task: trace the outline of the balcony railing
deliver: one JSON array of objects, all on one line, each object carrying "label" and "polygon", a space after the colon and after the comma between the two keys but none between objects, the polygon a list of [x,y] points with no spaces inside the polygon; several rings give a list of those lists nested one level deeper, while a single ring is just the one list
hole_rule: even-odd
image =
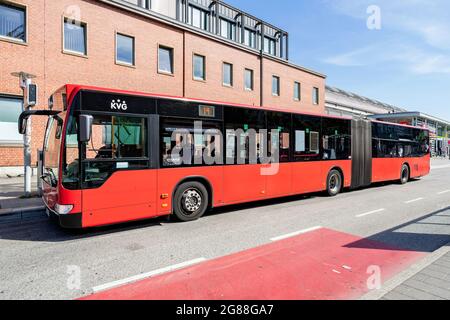
[{"label": "balcony railing", "polygon": [[202,32],[212,34],[240,44],[256,51],[261,51],[269,55],[283,59],[289,60],[288,49],[289,36],[287,32],[250,15],[219,0],[112,0],[119,2],[126,2],[147,10],[155,12],[195,28]]}]

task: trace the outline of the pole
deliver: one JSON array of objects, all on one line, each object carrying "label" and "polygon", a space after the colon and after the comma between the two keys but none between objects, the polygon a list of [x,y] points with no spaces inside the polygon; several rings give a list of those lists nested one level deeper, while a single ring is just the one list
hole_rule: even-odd
[{"label": "pole", "polygon": [[[31,159],[31,119],[28,117],[26,125],[26,131],[24,135],[23,141],[24,149],[24,197],[31,197],[31,180],[32,176]],[[37,77],[36,76],[22,71],[10,73],[13,76],[19,78],[19,85],[23,92],[23,98],[24,100],[23,105],[24,111],[28,111],[37,104],[37,86],[34,91],[34,95],[30,101],[28,89],[31,84],[32,86],[32,79]]]},{"label": "pole", "polygon": [[[31,116],[27,120],[26,132],[24,136],[24,193],[25,197],[31,197],[31,181],[32,177],[31,158]],[[26,99],[24,99],[24,110],[29,112],[30,108],[27,103]],[[25,79],[26,86],[31,83],[31,79]],[[24,98],[25,96],[25,87],[24,90]]]}]

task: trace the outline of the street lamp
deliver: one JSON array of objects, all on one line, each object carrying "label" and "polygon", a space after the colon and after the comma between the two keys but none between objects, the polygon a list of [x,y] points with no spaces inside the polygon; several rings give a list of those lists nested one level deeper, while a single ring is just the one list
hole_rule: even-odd
[{"label": "street lamp", "polygon": [[[31,107],[34,107],[38,102],[38,89],[37,85],[32,83],[32,79],[36,78],[36,76],[22,71],[18,72],[11,73],[12,76],[19,78],[19,85],[23,92],[24,101],[23,106],[25,111],[29,111]],[[27,118],[26,131],[24,135],[24,193],[25,197],[31,197],[31,178],[32,174],[31,163],[31,119]]]}]

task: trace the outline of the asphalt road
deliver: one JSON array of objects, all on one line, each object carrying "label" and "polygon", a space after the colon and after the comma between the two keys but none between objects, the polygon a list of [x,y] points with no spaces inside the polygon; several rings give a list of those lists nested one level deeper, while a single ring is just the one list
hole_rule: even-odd
[{"label": "asphalt road", "polygon": [[[211,259],[269,243],[272,238],[313,227],[320,226],[379,241],[406,249],[428,253],[433,252],[450,241],[450,168],[447,160],[426,177],[403,186],[395,183],[374,186],[366,189],[344,193],[334,198],[329,198],[319,194],[231,207],[215,210],[200,220],[192,223],[170,223],[165,218],[75,233],[63,230],[43,215],[19,221],[0,221],[0,299],[72,299],[92,293],[94,287],[180,263],[200,258]],[[80,270],[81,289],[74,289],[71,281],[74,270]]]}]

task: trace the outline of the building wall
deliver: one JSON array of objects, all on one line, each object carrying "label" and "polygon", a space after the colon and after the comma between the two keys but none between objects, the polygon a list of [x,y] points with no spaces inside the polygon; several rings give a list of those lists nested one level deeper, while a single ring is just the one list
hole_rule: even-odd
[{"label": "building wall", "polygon": [[[221,43],[211,40],[199,37],[192,34],[186,33],[186,47],[185,51],[186,67],[186,96],[192,98],[207,98],[211,100],[224,101],[234,103],[240,103],[252,105],[260,105],[260,90],[259,81],[260,75],[259,71],[260,63],[259,57],[245,51],[241,51]],[[206,56],[206,82],[193,80],[193,53]],[[227,87],[222,84],[223,62],[229,63],[233,65],[233,87]],[[245,67],[254,71],[254,91],[245,91],[244,86],[244,71]]]},{"label": "building wall", "polygon": [[[294,110],[315,113],[325,113],[325,82],[323,78],[316,77],[287,65],[281,64],[273,60],[265,59],[263,68],[264,74],[264,105],[277,107],[282,106]],[[274,96],[272,93],[272,78],[274,75],[280,77],[280,96]],[[294,101],[294,82],[299,82],[301,85],[301,101]],[[315,87],[319,89],[319,105],[313,105],[313,88]]]},{"label": "building wall", "polygon": [[[93,0],[14,0],[10,3],[27,6],[27,44],[19,44],[0,40],[0,94],[10,94],[21,95],[18,79],[10,75],[12,72],[23,71],[36,75],[35,81],[39,86],[39,104],[36,108],[45,108],[48,97],[62,85],[72,83],[136,91],[156,93],[254,105],[260,105],[260,56],[251,52],[139,15]],[[281,107],[299,111],[324,113],[325,78],[296,67],[289,66],[274,59],[264,58],[264,104],[268,106]],[[63,17],[68,15],[74,9],[80,13],[80,20],[87,24],[87,56],[83,57],[63,52]],[[135,37],[136,64],[132,67],[115,64],[115,36],[117,32]],[[159,44],[174,48],[174,75],[158,74],[157,58]],[[0,146],[0,166],[22,166],[22,146],[8,147]],[[32,137],[33,165],[36,161],[36,150],[42,147],[46,120],[35,116],[32,120]],[[192,80],[192,64],[193,52],[206,56],[206,82]],[[232,63],[234,67],[234,86],[231,88],[222,86],[222,62]],[[254,73],[254,91],[244,91],[244,68],[252,69]],[[281,77],[281,97],[273,97],[271,93],[272,73]],[[302,85],[302,102],[293,102],[293,81],[299,81]],[[317,106],[312,103],[312,87],[318,87],[321,94],[320,102]]]}]

